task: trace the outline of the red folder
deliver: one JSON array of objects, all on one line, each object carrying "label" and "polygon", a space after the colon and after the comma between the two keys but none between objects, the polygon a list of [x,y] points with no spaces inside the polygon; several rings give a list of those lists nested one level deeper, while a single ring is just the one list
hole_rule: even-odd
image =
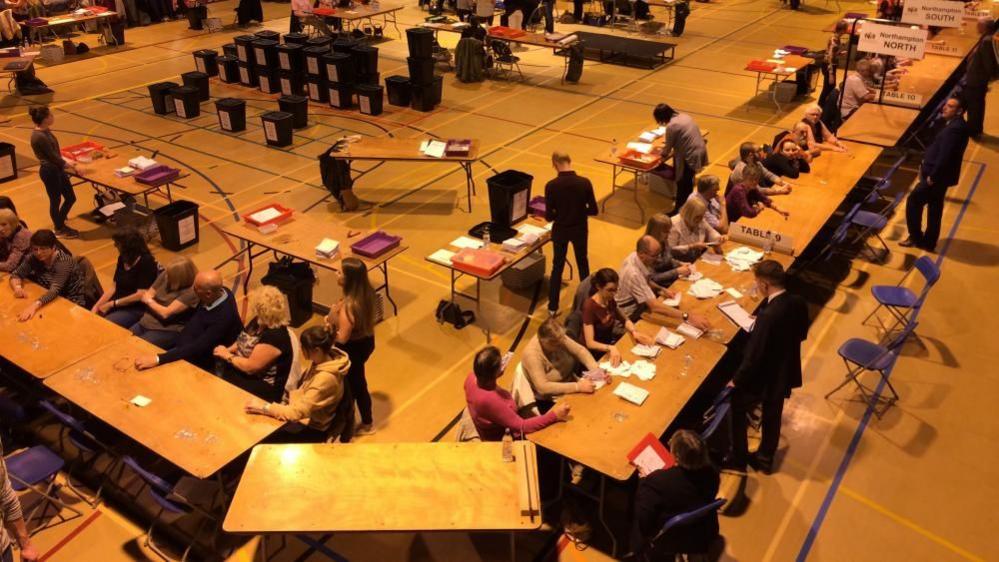
[{"label": "red folder", "polygon": [[669,468],[675,465],[675,459],[662,443],[650,432],[628,453],[627,457],[630,463],[637,466],[635,460],[648,449],[651,448],[652,452],[658,456],[664,464],[663,469]]}]

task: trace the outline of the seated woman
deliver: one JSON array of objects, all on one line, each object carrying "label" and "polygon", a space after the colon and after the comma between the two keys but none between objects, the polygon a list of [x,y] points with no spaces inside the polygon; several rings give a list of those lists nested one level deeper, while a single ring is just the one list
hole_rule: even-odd
[{"label": "seated woman", "polygon": [[498,387],[497,380],[504,372],[501,352],[495,346],[487,346],[477,353],[474,360],[473,369],[464,382],[464,389],[469,415],[482,441],[500,441],[507,431],[519,438],[544,428],[557,422],[567,420],[570,407],[564,403],[555,404],[546,414],[525,418],[518,414],[516,405],[510,393]]},{"label": "seated woman", "polygon": [[653,237],[660,242],[662,249],[651,269],[652,271],[649,277],[650,284],[655,291],[662,296],[673,297],[673,292],[667,289],[678,277],[690,275],[690,265],[674,258],[669,243],[669,236],[672,229],[671,217],[663,213],[657,213],[651,217],[647,225],[646,234]]},{"label": "seated woman", "polygon": [[790,214],[781,210],[773,203],[772,199],[762,192],[758,186],[759,177],[756,171],[748,168],[743,174],[741,183],[735,185],[726,196],[727,213],[731,222],[735,222],[744,217],[752,218],[757,216],[766,208],[770,208],[787,218]]},{"label": "seated woman", "polygon": [[595,389],[592,381],[586,378],[576,378],[581,371],[594,371],[599,369],[598,364],[587,349],[567,336],[564,329],[555,318],[549,318],[540,326],[537,334],[529,341],[524,350],[521,362],[522,369],[532,388],[539,406],[543,410],[551,406],[553,398],[560,395],[575,393],[593,393]]},{"label": "seated woman", "polygon": [[158,264],[146,245],[145,239],[135,229],[124,229],[113,233],[112,240],[119,253],[112,283],[92,308],[92,312],[103,315],[110,321],[128,329],[141,319],[147,308],[142,303],[142,298],[158,277]]},{"label": "seated woman", "polygon": [[0,272],[9,273],[15,270],[29,253],[32,233],[22,224],[14,211],[4,208],[0,208]]},{"label": "seated woman", "polygon": [[252,401],[245,406],[246,413],[269,416],[282,421],[295,423],[283,429],[287,434],[277,439],[284,442],[323,442],[327,440],[339,404],[344,394],[345,379],[350,362],[345,352],[335,347],[333,335],[322,326],[313,326],[302,333],[300,339],[302,358],[310,361],[309,367],[298,381],[289,381],[288,386],[295,386],[289,390],[287,400],[283,402],[264,402]]},{"label": "seated woman", "polygon": [[794,139],[788,138],[781,142],[775,149],[763,162],[764,168],[778,175],[795,179],[799,177],[801,173],[810,173],[810,164],[811,156],[806,152],[802,152],[799,146]]},{"label": "seated woman", "polygon": [[638,331],[636,327],[617,307],[615,300],[618,284],[618,273],[611,268],[603,268],[591,275],[591,296],[584,302],[582,310],[583,338],[586,348],[598,356],[606,355],[613,366],[619,365],[621,361],[620,353],[614,344],[620,339],[624,332],[628,332],[635,343],[648,345],[654,342],[653,338]]},{"label": "seated woman", "polygon": [[213,352],[214,356],[225,362],[220,370],[223,379],[268,402],[281,402],[296,357],[290,328],[290,313],[287,298],[276,287],[264,285],[250,292],[248,297],[251,319],[233,344],[227,347],[218,345]]},{"label": "seated woman", "polygon": [[829,129],[822,120],[822,110],[818,105],[813,105],[806,108],[802,121],[805,126],[806,142],[808,149],[814,157],[824,151],[846,152],[846,147]]},{"label": "seated woman", "polygon": [[58,296],[65,298],[81,306],[86,306],[84,275],[76,260],[58,244],[55,234],[49,230],[39,230],[30,237],[30,256],[23,260],[11,274],[10,283],[16,298],[27,298],[23,288],[23,280],[27,279],[48,290],[18,315],[18,321],[26,321],[32,318],[36,312]]},{"label": "seated woman", "polygon": [[671,218],[672,225],[668,235],[668,242],[674,257],[689,262],[694,262],[697,258],[711,247],[715,253],[721,253],[721,244],[727,240],[726,236],[720,234],[711,227],[706,221],[707,206],[702,199],[692,197],[684,204],[679,213]]},{"label": "seated woman", "polygon": [[178,257],[167,266],[140,298],[145,310],[141,318],[130,327],[130,331],[135,335],[165,350],[171,349],[177,340],[186,322],[192,315],[199,302],[193,288],[195,278],[197,274],[197,268],[191,260],[185,257]]},{"label": "seated woman", "polygon": [[759,175],[759,184],[763,192],[769,195],[781,195],[790,193],[792,186],[777,175],[764,168],[761,161],[763,156],[762,148],[751,142],[744,142],[740,147],[740,154],[739,159],[729,164],[732,170],[729,180],[731,186],[742,181],[742,176],[745,169],[755,169]]},{"label": "seated woman", "polygon": [[676,554],[708,554],[719,535],[718,514],[714,512],[689,524],[673,528],[653,541],[667,521],[674,516],[700,508],[714,501],[719,490],[720,480],[718,471],[711,465],[706,445],[697,433],[687,430],[678,430],[669,440],[669,449],[676,462],[674,466],[647,474],[639,473],[641,478],[635,495],[633,524],[631,535],[631,550],[638,560],[673,560]]}]

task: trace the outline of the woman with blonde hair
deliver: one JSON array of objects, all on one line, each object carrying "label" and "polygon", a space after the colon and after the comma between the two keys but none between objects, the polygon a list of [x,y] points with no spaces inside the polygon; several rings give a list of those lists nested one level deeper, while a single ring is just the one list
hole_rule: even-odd
[{"label": "woman with blonde hair", "polygon": [[365,365],[375,348],[374,328],[376,309],[375,293],[368,277],[367,267],[361,260],[351,257],[343,258],[338,280],[343,292],[343,296],[330,312],[325,322],[336,335],[336,344],[346,352],[350,359],[350,367],[347,377],[352,396],[357,405],[361,421],[354,434],[363,435],[373,433],[373,423],[372,402],[367,386]]},{"label": "woman with blonde hair", "polygon": [[28,253],[30,248],[31,231],[23,225],[14,211],[6,208],[0,208],[0,272],[10,273],[14,271]]},{"label": "woman with blonde hair", "polygon": [[187,321],[198,305],[199,301],[193,289],[194,281],[198,271],[194,263],[187,257],[178,257],[167,265],[164,271],[158,275],[150,288],[144,292],[140,299],[146,310],[142,317],[129,328],[133,334],[167,351],[173,347]]},{"label": "woman with blonde hair", "polygon": [[707,206],[701,198],[689,198],[678,214],[671,218],[672,226],[668,236],[668,242],[674,256],[678,259],[693,262],[710,247],[717,253],[721,253],[721,244],[727,240],[726,236],[720,234],[706,222],[705,217]]},{"label": "woman with blonde hair", "polygon": [[251,319],[231,346],[216,346],[213,355],[223,361],[220,375],[229,382],[267,401],[280,402],[297,356],[295,341],[290,330],[290,311],[286,296],[273,286],[264,285],[250,292],[248,296]]},{"label": "woman with blonde hair", "polygon": [[672,229],[672,219],[664,213],[655,213],[647,223],[646,234],[653,237],[660,242],[662,249],[653,266],[649,278],[654,290],[661,292],[669,292],[665,289],[681,276],[686,276],[690,274],[690,265],[674,258],[669,241],[669,236]]}]

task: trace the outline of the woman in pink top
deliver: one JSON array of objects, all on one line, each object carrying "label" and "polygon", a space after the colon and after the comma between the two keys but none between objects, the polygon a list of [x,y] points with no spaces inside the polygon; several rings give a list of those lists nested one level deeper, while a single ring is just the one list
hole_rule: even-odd
[{"label": "woman in pink top", "polygon": [[564,403],[558,403],[545,414],[526,418],[520,416],[510,392],[497,387],[496,380],[502,375],[504,367],[499,349],[493,346],[487,346],[477,353],[474,361],[473,372],[468,375],[464,385],[468,410],[481,439],[485,441],[500,441],[506,430],[519,437],[542,429],[557,422],[566,420],[569,413],[569,406]]}]

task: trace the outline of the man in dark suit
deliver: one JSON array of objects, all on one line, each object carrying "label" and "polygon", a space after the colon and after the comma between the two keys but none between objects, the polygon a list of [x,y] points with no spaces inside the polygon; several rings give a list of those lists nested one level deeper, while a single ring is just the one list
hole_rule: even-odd
[{"label": "man in dark suit", "polygon": [[974,138],[978,138],[983,132],[985,109],[985,104],[989,83],[999,77],[999,56],[993,46],[993,34],[997,32],[995,20],[991,17],[980,17],[977,23],[977,30],[980,36],[978,43],[968,60],[961,97],[967,112],[967,118],[970,134]]},{"label": "man in dark suit", "polygon": [[580,280],[585,279],[589,276],[588,252],[588,217],[597,215],[598,209],[591,181],[576,174],[572,169],[571,159],[567,153],[557,151],[552,154],[552,164],[558,173],[557,177],[545,185],[546,220],[553,221],[552,236],[553,256],[548,307],[550,316],[556,316],[559,309],[561,282],[569,244],[572,243]]},{"label": "man in dark suit", "polygon": [[[789,397],[792,390],[802,385],[801,343],[806,339],[809,325],[807,305],[802,297],[787,292],[785,288],[786,273],[781,265],[773,260],[764,260],[754,267],[756,284],[764,300],[761,304],[740,364],[733,378],[734,390],[732,396],[733,428],[732,466],[743,470],[747,461],[756,469],[769,474],[779,442],[784,400]],[[747,416],[758,403],[762,403],[761,442],[758,450],[751,458],[748,453],[747,430]]]},{"label": "man in dark suit", "polygon": [[[944,204],[947,188],[958,184],[963,156],[969,141],[970,131],[963,116],[964,110],[959,99],[951,98],[946,101],[941,111],[941,116],[945,123],[926,150],[920,171],[919,185],[908,195],[906,206],[906,219],[909,236],[899,244],[904,247],[917,247],[930,252],[935,251],[940,232]],[[923,211],[928,206],[927,225],[924,233],[922,226]]]}]

